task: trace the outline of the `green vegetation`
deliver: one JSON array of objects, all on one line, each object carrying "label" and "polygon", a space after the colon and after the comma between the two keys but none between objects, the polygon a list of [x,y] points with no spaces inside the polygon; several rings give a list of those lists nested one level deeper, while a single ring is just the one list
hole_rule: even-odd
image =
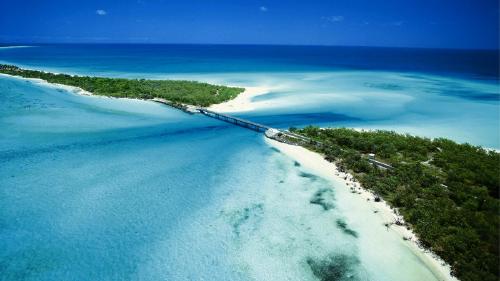
[{"label": "green vegetation", "polygon": [[79,76],[75,76],[64,74],[57,74],[39,71],[22,69],[16,66],[0,64],[0,73],[30,78],[39,78],[51,83],[55,83],[78,87],[93,94],[98,95],[114,97],[122,97],[142,99],[162,98],[175,103],[181,103],[202,106],[206,106],[227,101],[233,99],[245,89],[241,88],[229,87],[191,81],[161,80],[132,79],[110,78]]},{"label": "green vegetation", "polygon": [[[430,139],[404,135],[386,131],[361,132],[350,129],[320,129],[316,127],[308,127],[301,129],[291,129],[292,132],[301,134],[321,143],[321,146],[313,142],[305,146],[324,154],[327,160],[334,161],[343,169],[351,172],[364,187],[373,191],[384,199],[404,216],[406,222],[418,235],[423,246],[432,250],[452,266],[453,274],[463,281],[497,281],[499,276],[499,223],[500,154],[467,144],[459,144],[446,139]],[[376,159],[391,164],[395,169],[385,170],[371,165],[368,161],[367,153],[376,153]]]}]

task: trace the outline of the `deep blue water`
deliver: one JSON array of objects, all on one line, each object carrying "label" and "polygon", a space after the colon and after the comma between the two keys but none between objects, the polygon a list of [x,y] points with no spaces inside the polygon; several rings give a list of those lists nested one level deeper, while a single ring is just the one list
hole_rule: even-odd
[{"label": "deep blue water", "polygon": [[462,50],[358,47],[302,46],[221,45],[170,45],[98,44],[81,44],[63,45],[39,45],[34,48],[22,48],[3,50],[0,54],[0,60],[44,68],[66,69],[78,73],[94,72],[98,73],[110,71],[136,73],[185,73],[244,72],[267,72],[320,71],[341,69],[418,72],[466,76],[478,79],[499,79],[499,53],[495,50]]},{"label": "deep blue water", "polygon": [[[351,276],[348,280],[439,280],[401,237],[385,229],[384,222],[365,201],[343,184],[319,175],[268,145],[261,134],[198,115],[192,116],[152,102],[82,96],[26,80],[0,76],[0,280],[317,280],[307,262],[327,263],[333,259],[339,261],[341,271]],[[232,85],[268,87],[269,93],[252,98],[254,109],[236,114],[258,122],[282,128],[311,124],[363,128],[385,128],[427,136],[442,136],[495,148],[500,148],[499,121],[498,53],[488,51],[465,51],[327,47],[160,45],[54,45],[0,50],[0,61],[38,69],[89,75],[183,79],[191,79]],[[310,202],[319,195],[332,207],[327,210]],[[344,221],[353,232],[346,234],[335,221]]]}]

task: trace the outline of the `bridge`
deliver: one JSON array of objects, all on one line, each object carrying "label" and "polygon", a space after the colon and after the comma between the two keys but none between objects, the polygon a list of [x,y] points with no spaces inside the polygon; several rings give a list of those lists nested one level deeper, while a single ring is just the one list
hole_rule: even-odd
[{"label": "bridge", "polygon": [[179,103],[172,102],[168,100],[160,98],[153,98],[152,101],[167,105],[178,109],[190,114],[199,113],[203,114],[209,117],[217,119],[243,127],[259,132],[265,132],[269,130],[273,132],[281,132],[280,130],[274,129],[268,126],[239,118],[207,109],[207,108],[190,105]]},{"label": "bridge", "polygon": [[225,114],[212,111],[205,108],[199,107],[197,111],[209,117],[217,119],[259,132],[264,133],[266,137],[280,142],[295,145],[313,144],[317,146],[323,145],[320,143],[304,136],[291,132],[287,130],[282,130],[270,127],[266,125],[261,124],[250,121]]},{"label": "bridge", "polygon": [[[261,124],[253,122],[232,116],[212,111],[205,108],[196,108],[197,111],[209,117],[214,118],[259,132],[264,132],[266,137],[276,140],[280,142],[286,143],[294,145],[301,145],[306,144],[313,145],[319,148],[321,148],[324,144],[301,135],[285,130],[281,130],[277,129]],[[386,163],[376,160],[371,157],[367,157],[368,162],[383,169],[387,169],[391,170],[394,168],[392,166]]]},{"label": "bridge", "polygon": [[197,110],[201,113],[207,116],[224,121],[230,123],[243,127],[259,132],[266,132],[266,131],[271,129],[276,130],[268,126],[261,124],[253,122],[239,118],[225,114],[220,113],[209,110],[205,108],[198,108]]},{"label": "bridge", "polygon": [[[229,115],[213,111],[203,107],[200,107],[178,103],[174,103],[164,99],[158,98],[154,98],[153,101],[168,105],[184,111],[191,114],[200,113],[212,118],[213,118],[239,126],[262,133],[267,137],[283,143],[302,146],[306,144],[315,146],[320,149],[324,144],[320,142],[298,134],[285,130],[280,130],[261,124]],[[371,164],[384,169],[393,170],[392,166],[386,163],[376,160],[371,157],[367,157],[367,159]]]}]

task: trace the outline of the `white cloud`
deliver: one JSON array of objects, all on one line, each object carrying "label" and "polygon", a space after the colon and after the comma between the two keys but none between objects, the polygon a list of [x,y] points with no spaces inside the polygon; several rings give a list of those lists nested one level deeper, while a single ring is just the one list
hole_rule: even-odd
[{"label": "white cloud", "polygon": [[260,11],[265,12],[269,11],[267,10],[269,9],[265,6],[261,6],[259,7]]},{"label": "white cloud", "polygon": [[96,9],[96,14],[100,16],[105,16],[107,13],[105,10],[99,9],[97,11]]},{"label": "white cloud", "polygon": [[328,22],[340,22],[344,20],[344,17],[339,15],[335,15],[337,16],[332,16],[322,17],[322,19]]}]

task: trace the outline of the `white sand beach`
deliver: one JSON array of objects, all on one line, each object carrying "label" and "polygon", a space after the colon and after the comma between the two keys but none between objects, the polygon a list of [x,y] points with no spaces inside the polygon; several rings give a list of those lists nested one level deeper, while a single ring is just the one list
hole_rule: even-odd
[{"label": "white sand beach", "polygon": [[266,143],[276,148],[286,155],[299,163],[304,167],[313,171],[318,175],[334,183],[338,183],[345,188],[350,188],[352,192],[353,200],[359,200],[359,204],[369,204],[372,209],[376,210],[381,223],[381,228],[386,223],[391,223],[389,229],[399,235],[401,239],[405,239],[409,248],[440,280],[457,281],[459,280],[450,275],[450,266],[445,263],[441,258],[429,251],[422,248],[418,245],[418,239],[413,231],[408,229],[404,226],[399,226],[393,223],[397,220],[402,221],[402,217],[396,214],[394,210],[384,201],[374,202],[374,194],[360,186],[350,174],[340,172],[335,164],[327,161],[319,154],[302,147],[282,143],[266,138]]},{"label": "white sand beach", "polygon": [[245,87],[245,91],[239,95],[234,99],[223,103],[211,105],[209,108],[211,110],[221,112],[237,112],[248,111],[256,109],[255,103],[250,100],[254,97],[266,94],[270,92],[271,87],[259,86],[257,87]]},{"label": "white sand beach", "polygon": [[[229,101],[217,104],[211,105],[208,109],[220,112],[237,112],[248,111],[256,109],[256,104],[251,101],[252,98],[257,96],[262,95],[269,93],[272,88],[265,86],[259,86],[257,87],[245,87],[245,91],[237,96],[236,98]],[[113,97],[95,95],[92,93],[75,86],[71,86],[55,83],[48,82],[42,79],[36,78],[27,78],[19,76],[12,75],[0,73],[0,75],[8,77],[20,79],[29,81],[48,87],[60,89],[65,90],[71,93],[81,95],[88,96],[92,96],[102,98],[115,98]],[[133,99],[135,98],[130,98],[120,97],[120,99]],[[54,74],[60,74],[55,72],[54,72]]]},{"label": "white sand beach", "polygon": [[9,77],[11,78],[15,78],[28,81],[42,85],[46,87],[48,87],[65,90],[72,93],[82,95],[88,96],[92,96],[93,94],[78,87],[54,83],[50,83],[42,79],[36,78],[28,78],[0,73],[1,76]]}]

